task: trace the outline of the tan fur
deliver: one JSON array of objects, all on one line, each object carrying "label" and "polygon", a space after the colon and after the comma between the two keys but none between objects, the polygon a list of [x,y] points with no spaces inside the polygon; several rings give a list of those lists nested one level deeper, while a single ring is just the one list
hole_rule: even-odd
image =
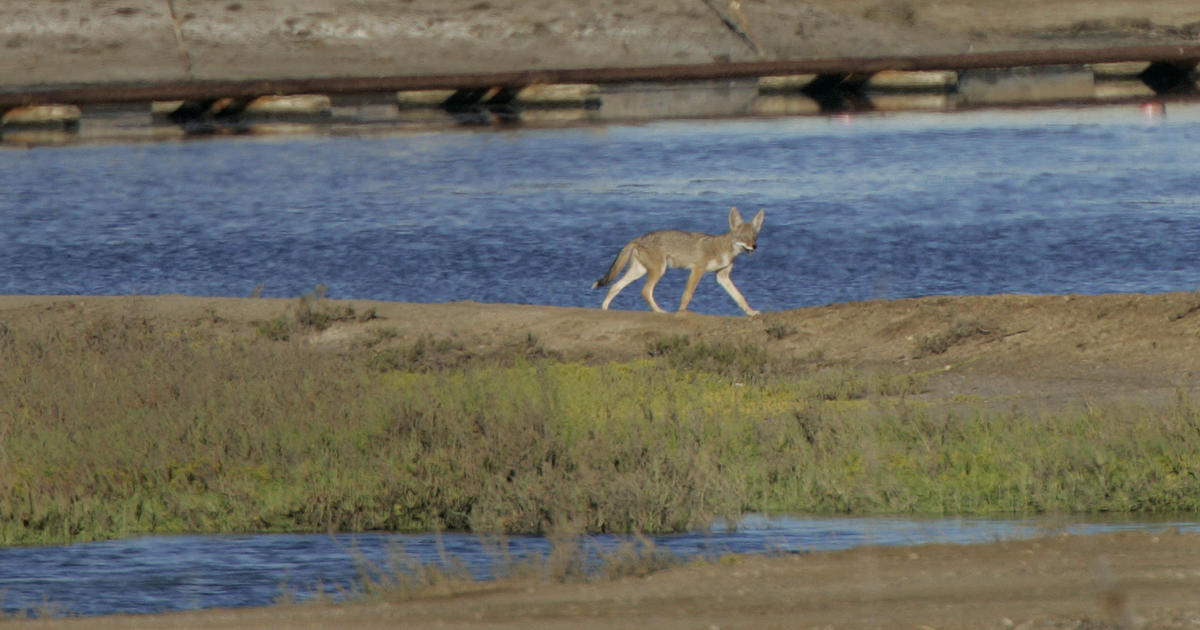
[{"label": "tan fur", "polygon": [[746,223],[737,208],[732,207],[729,214],[730,231],[726,234],[714,235],[674,230],[655,231],[636,238],[621,250],[605,275],[594,284],[593,288],[605,286],[612,282],[623,267],[630,265],[625,275],[612,286],[602,304],[602,309],[608,309],[615,296],[628,285],[644,275],[649,275],[641,293],[655,312],[667,312],[656,303],[653,294],[654,288],[668,268],[685,268],[691,271],[679,307],[679,312],[685,312],[700,279],[706,272],[715,272],[718,282],[748,316],[758,315],[759,311],[752,309],[730,278],[734,258],[744,251],[753,252],[764,218],[764,211],[760,209],[751,222]]}]

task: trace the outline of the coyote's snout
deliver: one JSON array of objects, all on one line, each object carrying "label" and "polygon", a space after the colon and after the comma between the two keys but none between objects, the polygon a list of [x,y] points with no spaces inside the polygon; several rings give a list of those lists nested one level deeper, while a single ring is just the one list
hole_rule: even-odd
[{"label": "coyote's snout", "polygon": [[665,312],[656,302],[653,295],[654,288],[668,267],[687,268],[690,273],[680,304],[679,312],[686,311],[699,280],[706,272],[715,272],[717,281],[747,315],[758,315],[759,311],[752,309],[730,278],[734,258],[744,251],[753,252],[756,246],[756,240],[764,219],[764,212],[760,209],[749,223],[745,222],[735,206],[729,213],[730,231],[726,234],[716,235],[670,230],[650,232],[631,241],[622,249],[604,276],[593,284],[593,288],[602,287],[612,282],[625,265],[629,265],[625,275],[610,288],[601,308],[606,310],[616,295],[628,285],[644,275],[649,274],[641,293],[655,312]]}]

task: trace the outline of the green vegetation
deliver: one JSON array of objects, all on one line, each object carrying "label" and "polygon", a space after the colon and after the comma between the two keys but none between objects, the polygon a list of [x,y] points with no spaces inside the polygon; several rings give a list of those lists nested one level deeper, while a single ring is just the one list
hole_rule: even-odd
[{"label": "green vegetation", "polygon": [[473,356],[454,342],[425,338],[405,347],[386,331],[369,335],[351,351],[336,352],[269,335],[221,335],[215,313],[188,326],[164,330],[136,316],[102,321],[87,329],[43,333],[0,328],[0,544],[46,543],[152,533],[196,532],[467,529],[481,533],[674,531],[702,526],[711,518],[753,511],[896,513],[1164,512],[1200,509],[1200,405],[1184,396],[1165,406],[1098,406],[1050,414],[962,410],[922,399],[922,378],[771,359],[762,348],[666,338],[648,344],[646,359],[596,364],[561,361],[532,339],[497,356]]}]

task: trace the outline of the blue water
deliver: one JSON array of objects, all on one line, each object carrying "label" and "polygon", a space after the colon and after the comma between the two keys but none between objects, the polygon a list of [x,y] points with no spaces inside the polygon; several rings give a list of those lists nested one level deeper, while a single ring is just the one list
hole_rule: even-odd
[{"label": "blue water", "polygon": [[[596,307],[604,296],[589,288],[628,239],[657,228],[723,232],[729,205],[768,214],[757,254],[740,258],[733,276],[753,306],[765,311],[851,300],[944,294],[1156,292],[1200,287],[1200,176],[1200,106],[1173,106],[1165,119],[1146,120],[1136,107],[1001,112],[664,123],[549,130],[470,131],[371,137],[245,138],[158,144],[0,150],[0,293],[252,295],[295,297],[326,283],[331,297],[429,302],[460,300]],[[397,543],[424,560],[435,561],[439,545],[484,578],[492,565],[479,539],[467,536],[338,535],[144,538],[58,547],[0,549],[0,604],[7,613],[50,605],[62,613],[95,614],[270,604],[285,589],[304,598],[320,583],[337,590],[353,583],[358,556],[381,566]],[[1041,525],[1022,521],[840,519],[753,520],[736,529],[655,539],[659,548],[680,553],[834,550],[867,543],[968,542],[1035,534]],[[704,279],[691,308],[707,313],[740,314],[711,278]],[[686,274],[676,271],[658,285],[660,303],[674,305]],[[515,537],[506,541],[514,554],[545,553],[544,539]],[[646,309],[635,288],[620,295],[613,307]],[[1114,525],[1079,525],[1080,531],[1098,531]],[[587,544],[614,546],[615,539],[597,539]]]},{"label": "blue water", "polygon": [[[945,294],[1154,292],[1197,289],[1200,271],[1195,255],[1200,239],[1200,107],[1176,105],[1165,118],[1148,122],[1137,107],[1034,111],[664,123],[567,129],[422,133],[383,137],[250,138],[158,144],[0,150],[0,292],[47,294],[161,294],[248,296],[261,284],[265,296],[296,297],[326,283],[331,297],[429,302],[463,300],[595,307],[604,296],[590,288],[625,242],[646,231],[668,227],[707,232],[724,232],[729,205],[768,214],[758,253],[740,258],[733,277],[754,307],[766,311],[851,300]],[[710,313],[741,313],[711,278],[704,278],[692,309]],[[663,305],[676,304],[686,273],[676,270],[657,289]],[[615,308],[646,309],[635,287],[618,297]]]},{"label": "blue water", "polygon": [[[398,558],[448,566],[459,563],[478,579],[485,579],[506,562],[547,554],[551,544],[542,537],[513,537],[492,542],[464,534],[426,535],[359,534],[355,535],[273,535],[153,537],[49,547],[0,548],[0,606],[6,614],[43,613],[90,615],[121,613],[146,613],[221,607],[266,606],[288,597],[303,601],[319,595],[337,600],[358,587],[360,571],[391,570]],[[903,545],[941,542],[967,544],[1061,533],[1096,533],[1136,529],[1200,531],[1196,522],[1116,522],[1098,523],[1046,520],[840,518],[766,518],[752,515],[734,529],[719,527],[708,533],[654,537],[654,550],[687,557],[715,557],[724,553],[799,553],[845,549],[865,545]],[[606,536],[580,539],[579,547],[596,556],[613,551],[623,539]]]}]

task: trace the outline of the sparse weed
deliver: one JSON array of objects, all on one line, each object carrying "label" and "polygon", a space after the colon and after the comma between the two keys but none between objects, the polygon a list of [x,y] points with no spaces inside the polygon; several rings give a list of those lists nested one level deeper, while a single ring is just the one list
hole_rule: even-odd
[{"label": "sparse weed", "polygon": [[765,329],[766,334],[772,339],[777,340],[781,340],[794,334],[798,331],[795,328],[781,321],[776,320],[767,325]]},{"label": "sparse weed", "polygon": [[771,359],[764,348],[750,343],[735,344],[730,342],[693,342],[684,335],[663,336],[648,343],[647,351],[650,356],[663,358],[673,367],[679,369],[720,373],[734,379],[741,380],[759,377],[771,372],[778,364]]},{"label": "sparse weed", "polygon": [[527,359],[542,359],[555,357],[556,353],[546,348],[534,333],[527,333],[523,343],[517,345],[511,349],[512,354],[522,356]]},{"label": "sparse weed", "polygon": [[861,373],[856,370],[845,367],[834,367],[820,370],[804,381],[803,395],[808,398],[813,398],[827,401],[860,399],[866,396],[868,392],[868,383]]},{"label": "sparse weed", "polygon": [[[435,562],[424,561],[401,546],[390,549],[385,563],[374,562],[355,550],[348,550],[355,562],[356,577],[349,586],[341,590],[341,599],[376,602],[395,602],[435,596],[452,596],[488,590],[505,590],[530,584],[599,582],[627,577],[641,577],[683,564],[684,557],[657,549],[651,539],[643,536],[633,536],[609,550],[599,549],[592,539],[574,535],[552,535],[548,552],[514,556],[510,554],[505,539],[482,539],[491,558],[486,574],[474,575],[465,562],[439,546],[439,559]],[[316,585],[304,593],[304,601],[320,603],[328,600],[326,588]],[[297,604],[302,597],[294,588],[284,585],[278,604]]]},{"label": "sparse weed", "polygon": [[291,338],[292,328],[290,321],[285,316],[281,316],[257,323],[257,330],[259,335],[266,339],[274,341],[286,341]]},{"label": "sparse weed", "polygon": [[647,353],[652,357],[662,357],[678,353],[691,344],[691,339],[685,335],[677,334],[658,337],[647,343]]},{"label": "sparse weed", "polygon": [[973,319],[956,321],[945,332],[921,338],[917,343],[916,352],[917,357],[939,354],[943,354],[953,346],[965,340],[993,334],[996,330],[994,326]]},{"label": "sparse weed", "polygon": [[354,308],[348,305],[327,305],[318,298],[311,297],[314,294],[307,294],[301,298],[294,314],[296,325],[302,329],[311,329],[319,331],[325,330],[335,323],[341,321],[353,321],[357,319]]},{"label": "sparse weed", "polygon": [[927,374],[900,373],[894,372],[878,372],[872,376],[870,389],[877,395],[887,397],[903,397],[918,394],[926,391],[929,378]]},{"label": "sparse weed", "polygon": [[[388,347],[372,353],[367,364],[375,371],[383,372],[403,370],[424,372],[452,367],[472,358],[461,343],[448,339],[437,339],[431,336],[423,336],[407,347]],[[387,338],[395,337],[394,328],[391,335]]]},{"label": "sparse weed", "polygon": [[329,304],[325,300],[328,290],[326,285],[320,284],[311,292],[300,297],[291,316],[283,315],[259,323],[257,329],[260,336],[273,341],[289,341],[294,333],[309,331],[324,331],[337,322],[348,321],[366,322],[377,318],[377,310],[373,307],[358,315],[353,307],[345,304]]},{"label": "sparse weed", "polygon": [[370,330],[365,337],[363,344],[368,348],[375,347],[388,342],[398,337],[399,333],[396,328],[387,328],[381,327]]}]

